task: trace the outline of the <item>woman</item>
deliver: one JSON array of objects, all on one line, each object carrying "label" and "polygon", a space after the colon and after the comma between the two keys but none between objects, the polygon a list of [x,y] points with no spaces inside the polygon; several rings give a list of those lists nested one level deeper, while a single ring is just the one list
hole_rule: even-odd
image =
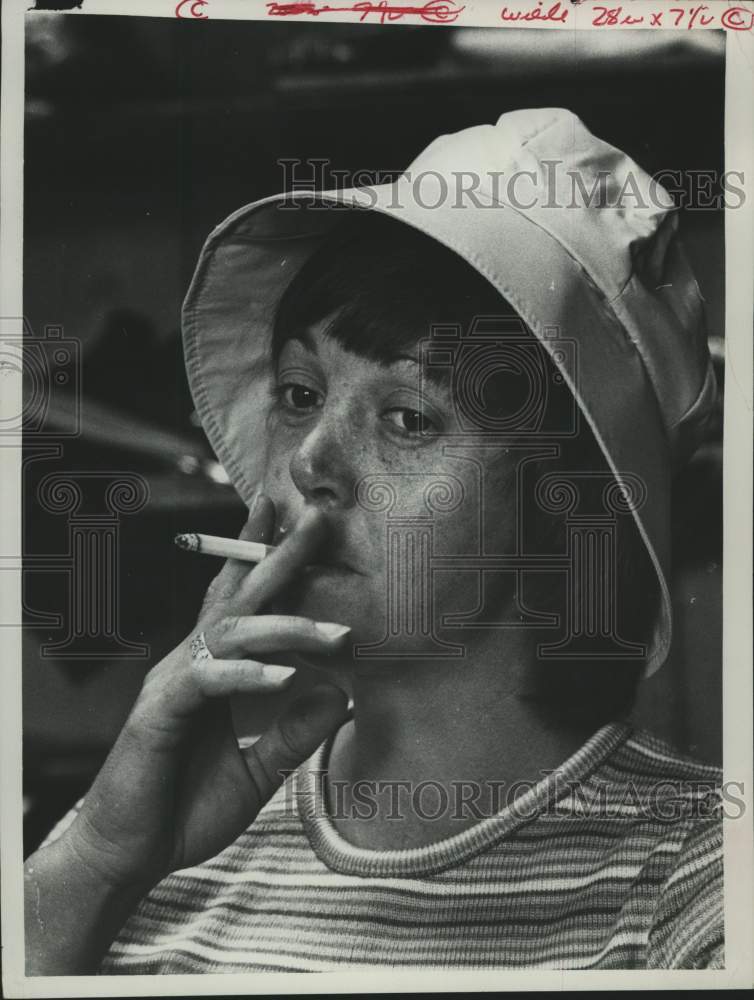
[{"label": "woman", "polygon": [[[566,110],[536,108],[435,141],[394,186],[266,201],[241,210],[211,234],[183,311],[187,368],[207,436],[251,509],[242,536],[279,545],[258,567],[229,562],[211,586],[194,633],[152,670],[114,749],[85,799],[27,864],[28,974],[310,970],[378,966],[594,968],[721,967],[723,960],[721,820],[712,797],[720,775],[624,722],[639,677],[663,664],[671,639],[667,538],[670,473],[697,445],[715,396],[699,293],[679,246],[669,197],[625,155],[595,138]],[[238,745],[230,721],[228,696],[276,690],[287,683],[299,658],[320,669],[326,678],[250,745]]]}]

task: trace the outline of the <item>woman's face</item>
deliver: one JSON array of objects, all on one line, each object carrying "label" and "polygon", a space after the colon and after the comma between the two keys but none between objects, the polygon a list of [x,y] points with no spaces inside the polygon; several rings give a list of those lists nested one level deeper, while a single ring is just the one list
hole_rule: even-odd
[{"label": "woman's face", "polygon": [[[490,443],[463,444],[450,386],[422,379],[419,358],[406,355],[384,365],[349,352],[323,332],[328,324],[324,321],[284,345],[277,365],[274,398],[268,420],[267,449],[263,488],[276,506],[276,543],[291,529],[307,506],[317,506],[327,514],[329,536],[315,564],[307,567],[276,604],[276,609],[351,626],[354,644],[377,643],[382,655],[431,655],[443,633],[443,615],[473,612],[480,600],[479,570],[451,568],[428,571],[430,558],[511,552],[514,528],[512,465],[504,447]],[[499,588],[512,586],[502,573]]]}]

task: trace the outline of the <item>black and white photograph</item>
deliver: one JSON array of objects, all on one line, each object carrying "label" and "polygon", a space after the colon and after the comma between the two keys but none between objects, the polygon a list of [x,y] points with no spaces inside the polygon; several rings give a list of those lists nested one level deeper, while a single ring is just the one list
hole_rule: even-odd
[{"label": "black and white photograph", "polygon": [[[3,535],[0,578],[17,596],[3,604],[5,763],[3,778],[3,927],[7,996],[159,995],[177,975],[192,994],[574,988],[728,988],[752,985],[751,206],[752,129],[740,125],[751,97],[754,9],[745,5],[540,3],[269,3],[87,4],[19,4],[17,37],[2,44],[18,61],[15,105],[4,54],[2,379]],[[9,120],[22,107],[15,147]]]}]

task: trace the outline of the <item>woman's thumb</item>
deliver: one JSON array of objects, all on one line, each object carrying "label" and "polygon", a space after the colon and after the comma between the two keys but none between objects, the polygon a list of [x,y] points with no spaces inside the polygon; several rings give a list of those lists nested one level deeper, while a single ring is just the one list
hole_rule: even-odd
[{"label": "woman's thumb", "polygon": [[288,774],[306,760],[317,748],[348,717],[348,701],[343,691],[332,685],[319,684],[291,703],[266,732],[251,746],[241,749],[251,776],[257,788],[260,808],[283,782]]}]

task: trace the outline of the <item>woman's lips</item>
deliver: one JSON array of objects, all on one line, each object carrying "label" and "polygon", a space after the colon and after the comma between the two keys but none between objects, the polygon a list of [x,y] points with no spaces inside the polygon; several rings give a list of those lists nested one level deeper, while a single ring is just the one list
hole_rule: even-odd
[{"label": "woman's lips", "polygon": [[[366,575],[338,555],[333,558],[322,558],[307,564],[304,568],[306,572],[313,573],[335,575]],[[276,546],[281,544],[294,528],[281,522],[274,530],[272,544]],[[335,547],[330,544],[331,551]],[[317,554],[321,556],[322,552]]]},{"label": "woman's lips", "polygon": [[306,565],[305,570],[310,573],[324,574],[341,576],[344,575],[359,575],[357,571],[350,566],[342,562],[336,561],[331,562],[314,562]]}]

